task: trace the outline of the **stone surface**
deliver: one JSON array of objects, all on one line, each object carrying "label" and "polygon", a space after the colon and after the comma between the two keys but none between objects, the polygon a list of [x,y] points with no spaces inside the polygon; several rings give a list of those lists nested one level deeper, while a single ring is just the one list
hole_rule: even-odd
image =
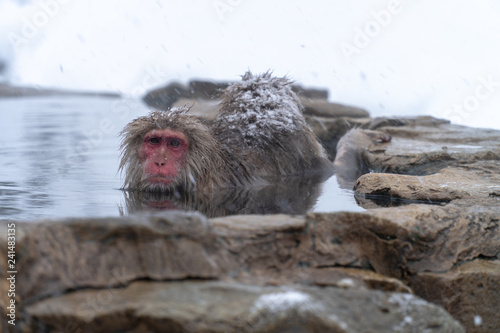
[{"label": "stone surface", "polygon": [[39,302],[27,308],[26,312],[33,318],[32,330],[47,331],[72,329],[90,333],[126,331],[143,332],[328,332],[440,332],[466,332],[463,328],[439,307],[408,294],[352,290],[327,287],[321,289],[304,286],[294,286],[268,287],[216,282],[134,282],[126,288],[100,291],[90,290],[79,291]]},{"label": "stone surface", "polygon": [[292,85],[292,90],[297,93],[297,94],[300,98],[321,99],[328,99],[328,91],[327,89],[319,88],[306,88],[300,85],[296,84]]},{"label": "stone surface", "polygon": [[301,102],[305,109],[303,114],[309,115],[328,118],[341,117],[364,118],[369,117],[369,113],[365,110],[357,107],[349,106],[337,103],[333,103],[323,99],[301,98]]},{"label": "stone surface", "polygon": [[179,98],[191,98],[191,94],[188,87],[180,83],[176,82],[172,82],[165,86],[160,88],[154,89],[146,93],[143,97],[143,101],[148,105],[156,109],[162,110],[166,110],[170,108]]},{"label": "stone surface", "polygon": [[[219,270],[210,253],[213,247],[215,235],[209,232],[210,226],[203,215],[191,214],[171,214],[164,217],[146,217],[95,219],[73,219],[65,221],[48,221],[40,224],[16,223],[18,235],[16,242],[16,252],[22,254],[17,257],[16,267],[20,273],[17,278],[17,298],[24,303],[38,298],[56,294],[72,289],[95,287],[99,288],[120,286],[134,279],[147,278],[154,279],[213,278],[219,275]],[[0,255],[2,265],[8,261],[3,251]],[[7,247],[3,241],[4,237],[0,242],[2,248]]]},{"label": "stone surface", "polygon": [[194,99],[181,98],[172,104],[173,107],[182,107],[187,106],[191,108],[189,112],[201,118],[212,120],[216,117],[220,109],[220,101],[216,100]]},{"label": "stone surface", "polygon": [[[457,125],[428,117],[422,117],[411,119],[401,119],[401,123],[396,126],[381,123],[377,129],[392,136],[392,141],[381,149],[377,146],[368,147],[363,154],[368,167],[375,172],[361,176],[354,185],[356,195],[382,202],[382,205],[390,205],[390,201],[397,202],[408,202],[415,201],[440,203],[457,199],[498,197],[500,193],[500,131],[484,129],[479,130]],[[361,199],[364,207],[372,207],[372,205]]]},{"label": "stone surface", "polygon": [[383,152],[375,151],[367,151],[366,157],[373,169],[392,173],[414,175],[425,175],[434,173],[448,166],[460,166],[480,161],[500,161],[500,130],[479,129],[450,124],[444,121],[428,117],[411,119],[403,119],[405,126],[381,126],[377,129],[392,135],[392,141]]},{"label": "stone surface", "polygon": [[[325,214],[317,213],[300,216],[279,215],[263,216],[233,216],[207,220],[199,214],[175,213],[107,219],[74,219],[66,221],[48,221],[37,224],[17,222],[18,238],[18,267],[17,296],[19,308],[27,325],[31,317],[23,308],[74,290],[89,289],[96,294],[110,288],[119,288],[139,279],[174,281],[195,279],[214,280],[226,283],[240,283],[256,286],[310,285],[355,290],[369,294],[372,290],[413,292],[409,287],[414,287],[416,294],[443,306],[460,320],[471,304],[475,304],[475,314],[483,318],[490,315],[492,299],[500,299],[498,289],[486,287],[490,301],[483,303],[475,289],[482,283],[489,286],[498,280],[497,266],[500,255],[500,198],[456,200],[446,206],[418,205],[376,209],[363,213],[342,212]],[[431,284],[438,285],[437,281],[446,281],[457,267],[467,267],[468,263],[489,258],[490,267],[478,274],[473,265],[467,277],[467,283],[458,283],[461,287],[460,297],[451,302],[446,294],[437,294]],[[6,296],[7,280],[1,279],[2,296]],[[500,325],[498,318],[492,318],[485,327]],[[469,314],[463,324],[470,330],[471,324]],[[0,266],[6,261],[5,254],[0,254]],[[121,317],[116,313],[107,313],[102,316]],[[480,327],[475,332],[488,332]]]},{"label": "stone surface", "polygon": [[496,260],[477,259],[458,266],[447,272],[423,272],[411,280],[410,284],[420,296],[434,303],[441,305],[468,327],[468,333],[483,332],[496,332],[499,327],[498,315],[500,311],[500,261]]},{"label": "stone surface", "polygon": [[480,161],[462,166],[452,167],[447,167],[434,174],[423,176],[416,176],[382,173],[372,173],[361,176],[354,185],[354,189],[357,194],[370,195],[383,195],[398,199],[418,200],[424,202],[428,201],[439,202],[448,202],[455,199],[496,197],[500,197],[500,161]]}]

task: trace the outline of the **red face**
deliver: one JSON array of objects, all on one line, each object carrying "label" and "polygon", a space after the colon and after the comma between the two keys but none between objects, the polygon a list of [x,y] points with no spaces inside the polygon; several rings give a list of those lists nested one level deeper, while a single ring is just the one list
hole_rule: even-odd
[{"label": "red face", "polygon": [[167,185],[177,178],[180,170],[183,166],[188,146],[188,141],[186,137],[183,133],[174,130],[164,129],[160,129],[151,131],[147,133],[143,140],[142,146],[139,152],[139,158],[143,164],[146,181],[152,184],[163,184]]}]

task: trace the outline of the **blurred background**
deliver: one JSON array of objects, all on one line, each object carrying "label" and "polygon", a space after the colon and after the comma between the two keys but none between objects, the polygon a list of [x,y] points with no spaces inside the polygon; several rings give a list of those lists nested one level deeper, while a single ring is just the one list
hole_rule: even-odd
[{"label": "blurred background", "polygon": [[470,126],[500,128],[500,15],[500,3],[492,0],[469,1],[465,0],[400,0],[360,0],[350,1],[304,0],[186,0],[182,1],[0,0],[0,73],[2,80],[17,85],[29,85],[70,89],[119,92],[127,96],[140,96],[147,90],[174,80],[184,82],[194,78],[222,81],[235,81],[248,69],[258,73],[272,69],[276,75],[286,75],[303,85],[329,89],[329,100],[366,108],[373,116],[428,114]]}]

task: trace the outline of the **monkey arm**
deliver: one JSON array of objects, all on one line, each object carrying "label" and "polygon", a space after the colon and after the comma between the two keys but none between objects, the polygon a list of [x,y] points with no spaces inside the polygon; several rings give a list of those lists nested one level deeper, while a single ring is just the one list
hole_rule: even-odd
[{"label": "monkey arm", "polygon": [[383,143],[387,143],[391,141],[391,136],[379,131],[368,130],[364,130],[357,128],[349,131],[340,139],[337,145],[337,153],[334,162],[334,167],[338,182],[341,188],[348,189],[352,189],[355,181],[362,175],[370,171],[369,166],[364,157],[364,152],[369,146]]}]

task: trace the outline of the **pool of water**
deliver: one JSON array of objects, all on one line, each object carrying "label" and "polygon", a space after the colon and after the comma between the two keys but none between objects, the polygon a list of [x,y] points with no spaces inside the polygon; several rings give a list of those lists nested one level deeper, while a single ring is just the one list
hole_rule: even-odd
[{"label": "pool of water", "polygon": [[[53,96],[48,97],[0,99],[0,219],[31,220],[66,217],[91,217],[114,216],[133,213],[146,209],[202,209],[203,204],[169,204],[162,200],[147,198],[132,198],[130,194],[121,190],[121,177],[118,172],[119,152],[119,131],[133,118],[147,114],[150,109],[139,100],[96,97]],[[352,191],[340,189],[334,176],[320,184],[316,184],[309,190],[306,183],[296,187],[296,192],[281,199],[275,197],[277,192],[267,193],[269,199],[273,194],[272,205],[266,205],[266,195],[258,195],[264,201],[249,206],[244,200],[255,200],[255,195],[249,198],[246,192],[237,205],[231,203],[231,209],[218,210],[211,215],[223,215],[229,213],[301,213],[305,210],[322,212],[344,210],[358,211],[363,210],[355,202]],[[247,208],[257,206],[259,210]]]}]

